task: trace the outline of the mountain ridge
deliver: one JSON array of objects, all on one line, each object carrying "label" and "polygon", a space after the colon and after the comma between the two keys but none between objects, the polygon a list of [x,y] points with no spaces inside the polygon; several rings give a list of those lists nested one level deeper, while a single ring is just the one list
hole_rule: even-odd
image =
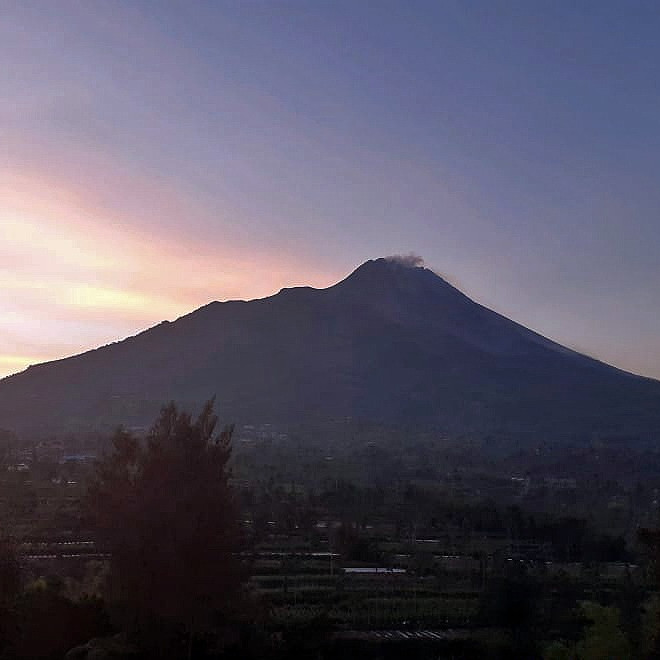
[{"label": "mountain ridge", "polygon": [[660,427],[660,382],[616,368],[563,346],[475,302],[436,273],[414,261],[382,258],[365,262],[344,279],[327,288],[291,287],[257,300],[213,301],[171,322],[162,322],[133,336],[75,356],[36,365],[0,381],[0,426],[30,431],[52,428],[106,428],[119,423],[145,423],[161,403],[170,399],[193,406],[216,394],[224,417],[238,421],[273,421],[278,423],[343,417],[440,429],[449,433],[530,432],[549,437],[575,434],[633,432],[647,439],[656,438]]}]

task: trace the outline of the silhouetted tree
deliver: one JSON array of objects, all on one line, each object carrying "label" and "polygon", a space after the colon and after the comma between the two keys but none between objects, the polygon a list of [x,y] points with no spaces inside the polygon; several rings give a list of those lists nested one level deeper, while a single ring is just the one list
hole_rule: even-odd
[{"label": "silhouetted tree", "polygon": [[585,630],[584,639],[577,644],[577,657],[581,660],[598,660],[606,658],[615,658],[619,660],[628,660],[635,657],[629,641],[620,626],[620,614],[617,608],[611,607],[605,607],[596,603],[586,602],[582,606],[586,617],[592,622]]},{"label": "silhouetted tree", "polygon": [[[655,529],[643,528],[638,531],[638,539],[646,549],[649,555],[649,564],[650,576],[656,588],[660,583],[660,529]],[[649,657],[660,657],[660,608],[654,606],[650,608],[648,615],[647,628],[647,644],[649,653]]]},{"label": "silhouetted tree", "polygon": [[11,605],[20,591],[20,568],[15,541],[10,538],[4,537],[0,537],[0,607],[7,607]]},{"label": "silhouetted tree", "polygon": [[10,538],[0,537],[0,657],[6,657],[9,651],[16,626],[15,619],[15,602],[20,590],[20,570],[15,543]]},{"label": "silhouetted tree", "polygon": [[354,561],[367,562],[372,561],[376,561],[380,558],[376,548],[370,539],[361,533],[357,525],[344,522],[337,530],[335,542],[336,547],[347,560]]},{"label": "silhouetted tree", "polygon": [[515,657],[537,657],[537,648],[539,616],[539,606],[541,595],[541,585],[530,576],[524,566],[514,562],[503,571],[502,575],[489,581],[487,590],[481,595],[480,614],[483,623],[505,629],[510,632],[512,648],[515,652]]},{"label": "silhouetted tree", "polygon": [[142,642],[164,637],[150,634],[150,630],[180,630],[188,651],[168,646],[167,657],[190,654],[195,636],[221,624],[222,615],[230,609],[240,584],[241,574],[236,556],[240,540],[236,509],[229,484],[227,463],[231,452],[232,426],[216,434],[217,418],[210,400],[194,422],[190,414],[178,411],[173,402],[164,408],[143,443],[126,430],[118,430],[113,439],[113,450],[97,466],[94,479],[89,488],[87,502],[99,539],[112,554],[108,599],[123,613],[122,625]]},{"label": "silhouetted tree", "polygon": [[92,638],[109,633],[109,628],[102,601],[95,598],[83,598],[75,602],[66,597],[63,583],[58,577],[41,578],[33,583],[17,598],[14,610],[14,625],[10,633],[10,645],[11,651],[8,657],[24,660],[61,660],[68,650]]}]

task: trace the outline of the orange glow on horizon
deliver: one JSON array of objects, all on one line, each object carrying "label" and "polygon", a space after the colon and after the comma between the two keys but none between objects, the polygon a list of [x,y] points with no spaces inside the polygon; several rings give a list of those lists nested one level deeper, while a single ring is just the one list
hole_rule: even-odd
[{"label": "orange glow on horizon", "polygon": [[[302,272],[307,283],[325,286],[332,283],[334,276],[320,273],[298,259],[282,254],[246,253],[238,246],[225,243],[220,250],[213,244],[191,236],[153,235],[140,228],[133,218],[116,217],[95,203],[91,191],[78,192],[67,186],[38,176],[20,177],[4,174],[0,169],[0,284],[3,294],[0,304],[0,377],[20,370],[29,364],[60,357],[62,337],[57,336],[56,321],[77,322],[82,330],[90,322],[126,327],[126,336],[166,318],[171,320],[213,300],[262,297],[273,293],[283,286],[299,285]],[[13,314],[32,319],[21,326],[32,338],[32,344],[22,349],[3,339],[3,314],[7,318]],[[77,347],[81,350],[95,344],[88,332]],[[36,359],[25,357],[25,349],[42,357]],[[97,333],[99,343],[108,338]]]},{"label": "orange glow on horizon", "polygon": [[0,355],[0,379],[12,374],[21,372],[31,365],[54,359],[48,356],[37,356],[10,355]]}]

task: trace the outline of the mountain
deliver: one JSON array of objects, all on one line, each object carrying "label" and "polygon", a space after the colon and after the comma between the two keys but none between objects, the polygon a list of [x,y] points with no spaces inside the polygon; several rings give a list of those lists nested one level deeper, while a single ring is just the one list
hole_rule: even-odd
[{"label": "mountain", "polygon": [[164,322],[134,337],[70,358],[33,366],[0,382],[0,426],[26,432],[147,424],[163,402],[173,399],[192,407],[216,394],[222,419],[246,423],[288,423],[345,418],[457,433],[519,434],[545,438],[592,438],[599,435],[635,436],[648,441],[660,437],[660,382],[626,373],[559,345],[478,304],[430,270],[400,258],[382,258],[366,262],[344,280],[324,290],[297,286],[259,300],[213,302],[173,322]]}]

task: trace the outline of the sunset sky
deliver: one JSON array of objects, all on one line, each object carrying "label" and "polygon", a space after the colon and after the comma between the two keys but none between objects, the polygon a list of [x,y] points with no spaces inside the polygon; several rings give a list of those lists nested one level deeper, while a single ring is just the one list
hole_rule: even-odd
[{"label": "sunset sky", "polygon": [[0,377],[23,369],[29,364],[69,355],[131,335],[164,319],[172,319],[214,299],[259,297],[296,284],[331,285],[368,258],[411,251],[473,298],[555,340],[637,373],[660,378],[660,6],[655,2],[379,2],[333,1],[130,2],[0,1]]}]

